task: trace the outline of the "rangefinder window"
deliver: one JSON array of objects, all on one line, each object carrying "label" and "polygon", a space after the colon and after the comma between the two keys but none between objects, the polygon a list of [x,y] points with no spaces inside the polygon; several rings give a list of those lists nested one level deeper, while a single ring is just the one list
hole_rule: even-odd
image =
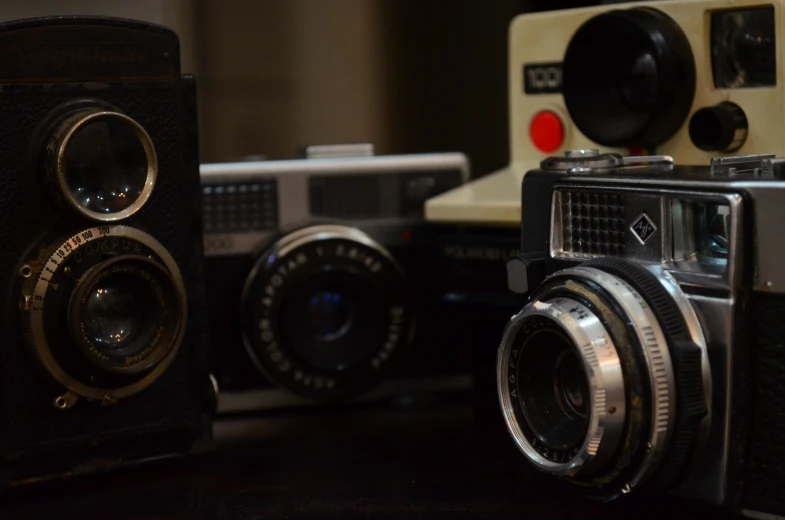
[{"label": "rangefinder window", "polygon": [[729,203],[722,201],[717,202],[702,200],[673,199],[671,203],[671,213],[673,237],[673,260],[677,262],[697,262],[720,272],[724,272],[728,262],[730,240],[731,218]]}]

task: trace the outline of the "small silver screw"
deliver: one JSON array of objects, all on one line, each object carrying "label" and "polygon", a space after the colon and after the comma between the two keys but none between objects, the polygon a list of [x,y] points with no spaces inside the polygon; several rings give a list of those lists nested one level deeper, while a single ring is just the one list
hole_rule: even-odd
[{"label": "small silver screw", "polygon": [[24,278],[28,278],[33,275],[33,270],[31,266],[29,265],[23,265],[20,269],[19,274]]},{"label": "small silver screw", "polygon": [[66,409],[68,406],[68,401],[66,397],[64,396],[59,396],[54,399],[54,406],[60,409]]}]

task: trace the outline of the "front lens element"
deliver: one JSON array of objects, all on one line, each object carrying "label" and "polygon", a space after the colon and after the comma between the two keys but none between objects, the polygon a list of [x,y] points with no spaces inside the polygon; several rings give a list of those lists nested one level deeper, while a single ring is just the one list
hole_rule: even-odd
[{"label": "front lens element", "polygon": [[178,331],[184,324],[179,322],[181,301],[177,297],[175,285],[170,276],[161,266],[152,260],[134,255],[121,255],[95,265],[80,278],[71,296],[69,307],[69,325],[74,342],[88,359],[100,368],[109,372],[132,373],[147,370],[165,357],[173,346],[172,340],[178,336]]},{"label": "front lens element", "polygon": [[129,216],[141,208],[148,198],[154,185],[157,170],[156,157],[150,138],[140,125],[126,116],[112,112],[93,112],[70,119],[65,125],[68,129],[61,141],[57,169],[61,190],[70,205],[85,215],[98,220],[116,220]]},{"label": "front lens element", "polygon": [[384,340],[383,334],[385,309],[374,283],[351,269],[335,265],[327,269],[311,273],[289,288],[282,300],[282,311],[280,320],[283,336],[296,355],[311,366],[320,370],[345,372],[359,367],[370,360]]},{"label": "front lens element", "polygon": [[581,444],[588,428],[589,390],[584,367],[576,348],[561,332],[554,329],[543,329],[529,337],[521,347],[520,361],[518,367],[519,391],[523,413],[530,428],[543,443],[555,450],[563,450]]},{"label": "front lens element", "polygon": [[141,286],[130,277],[117,277],[113,280],[105,280],[91,291],[87,298],[84,311],[84,319],[87,334],[94,343],[101,345],[104,349],[115,350],[120,349],[132,343],[142,329],[144,321],[144,310],[154,305],[155,301],[155,296],[147,287]]},{"label": "front lens element", "polygon": [[349,296],[339,291],[317,291],[309,298],[306,304],[306,323],[313,337],[322,342],[332,342],[344,336],[349,329],[354,313],[354,303]]}]

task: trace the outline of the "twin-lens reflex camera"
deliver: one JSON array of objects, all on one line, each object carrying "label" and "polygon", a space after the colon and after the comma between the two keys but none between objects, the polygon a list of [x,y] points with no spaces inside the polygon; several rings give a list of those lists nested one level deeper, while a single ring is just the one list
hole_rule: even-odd
[{"label": "twin-lens reflex camera", "polygon": [[196,106],[194,77],[181,75],[178,37],[170,30],[146,23],[98,17],[52,17],[0,24],[0,113],[4,126],[0,204],[0,290],[2,294],[0,369],[0,461],[4,486],[93,472],[210,448],[212,396],[207,360]]}]

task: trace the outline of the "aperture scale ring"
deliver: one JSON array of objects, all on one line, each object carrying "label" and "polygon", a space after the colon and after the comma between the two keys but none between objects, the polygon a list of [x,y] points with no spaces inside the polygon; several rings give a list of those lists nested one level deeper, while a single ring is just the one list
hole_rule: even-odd
[{"label": "aperture scale ring", "polygon": [[676,412],[676,397],[675,378],[668,346],[662,329],[653,312],[642,296],[626,282],[615,276],[596,268],[580,266],[558,271],[558,276],[587,281],[600,287],[609,294],[621,305],[631,322],[640,342],[648,372],[651,397],[651,427],[646,452],[639,468],[627,482],[622,492],[626,493],[648,480],[660,466],[666,453],[673,430]]},{"label": "aperture scale ring", "polygon": [[[178,351],[184,335],[187,315],[187,294],[180,270],[174,260],[161,243],[148,234],[136,228],[123,225],[107,225],[85,229],[72,236],[57,246],[46,250],[46,256],[42,259],[39,272],[34,284],[29,290],[23,290],[23,300],[30,302],[23,308],[26,325],[32,350],[49,374],[72,393],[89,399],[109,401],[127,397],[141,391],[153,382],[168,368]],[[44,320],[44,309],[47,292],[54,287],[51,281],[52,277],[69,258],[74,257],[95,241],[109,238],[128,239],[141,243],[154,253],[163,264],[171,277],[181,308],[179,319],[180,329],[168,354],[148,373],[142,378],[128,385],[117,388],[108,389],[95,387],[82,383],[67,373],[55,359],[48,345]]]}]

